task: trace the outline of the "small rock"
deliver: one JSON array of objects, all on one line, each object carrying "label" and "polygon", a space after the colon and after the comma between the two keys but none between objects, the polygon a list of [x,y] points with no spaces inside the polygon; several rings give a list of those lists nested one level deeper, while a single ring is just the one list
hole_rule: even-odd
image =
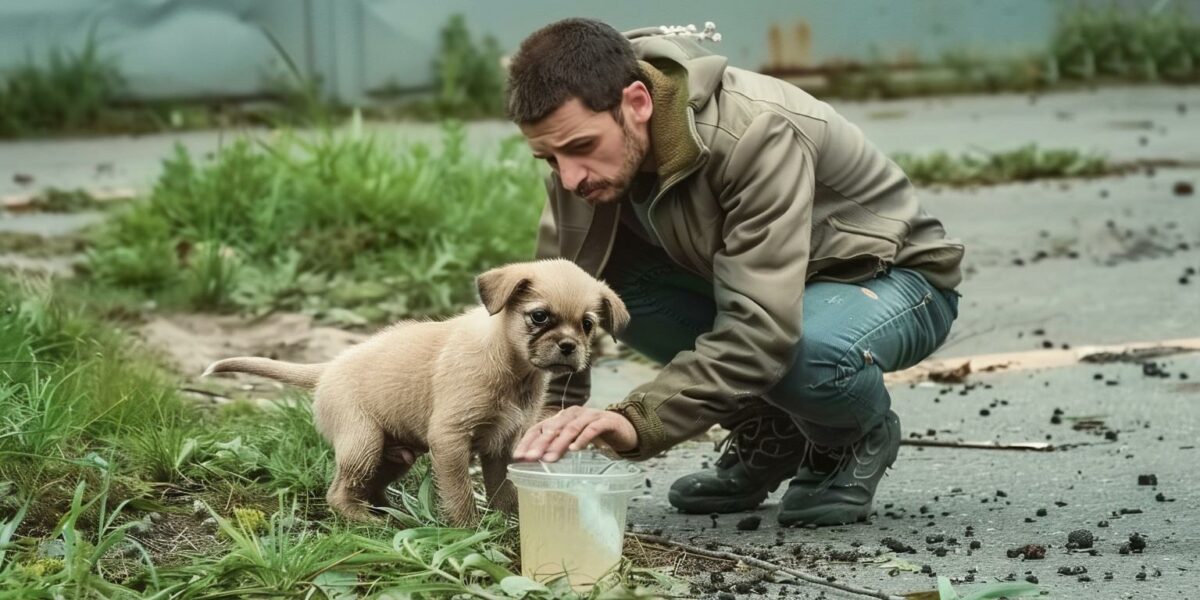
[{"label": "small rock", "polygon": [[741,531],[751,531],[756,530],[759,528],[761,521],[761,516],[754,515],[742,519],[736,524],[736,528]]},{"label": "small rock", "polygon": [[978,540],[972,540],[969,545],[969,548],[973,550],[980,549],[982,545],[981,546],[981,542]]},{"label": "small rock", "polygon": [[1088,572],[1085,566],[1079,566],[1069,567],[1065,566],[1059,568],[1057,572],[1062,575],[1074,576],[1083,574]]},{"label": "small rock", "polygon": [[916,553],[916,550],[912,547],[894,538],[888,537],[881,540],[881,544],[888,548],[890,550],[897,553]]},{"label": "small rock", "polygon": [[1137,482],[1139,486],[1156,486],[1158,483],[1157,479],[1156,474],[1147,474],[1143,475],[1138,475]]},{"label": "small rock", "polygon": [[1135,532],[1129,536],[1129,544],[1130,550],[1137,553],[1141,553],[1147,546],[1147,542],[1146,538]]},{"label": "small rock", "polygon": [[1008,550],[1005,554],[1010,558],[1016,558],[1023,555],[1025,560],[1039,560],[1045,558],[1045,547],[1040,545],[1032,544]]},{"label": "small rock", "polygon": [[1079,529],[1069,533],[1067,547],[1078,549],[1087,549],[1092,547],[1094,543],[1094,536],[1089,530],[1083,529]]},{"label": "small rock", "polygon": [[1039,583],[1039,579],[1034,575],[1029,575],[1024,579],[1029,583],[1033,584],[1037,584]]},{"label": "small rock", "polygon": [[1044,508],[1041,508],[1036,510],[1036,516],[1040,517],[1044,517],[1048,515],[1048,511]]},{"label": "small rock", "polygon": [[1174,184],[1173,189],[1174,194],[1178,196],[1190,196],[1193,192],[1193,185],[1189,182],[1183,181],[1179,181]]}]

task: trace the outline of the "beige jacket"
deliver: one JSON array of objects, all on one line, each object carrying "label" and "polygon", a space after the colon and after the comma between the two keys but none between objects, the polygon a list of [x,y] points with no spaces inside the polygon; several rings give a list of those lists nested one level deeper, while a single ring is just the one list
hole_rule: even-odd
[{"label": "beige jacket", "polygon": [[[811,94],[777,79],[728,66],[726,58],[712,54],[691,39],[650,34],[630,40],[651,83],[654,111],[650,127],[660,186],[649,207],[650,222],[667,255],[684,268],[711,281],[718,311],[713,330],[697,338],[694,351],[682,351],[651,381],[635,389],[623,402],[609,407],[628,418],[639,432],[639,447],[627,457],[643,460],[702,432],[737,411],[749,398],[761,396],[775,385],[791,365],[802,328],[803,281],[857,282],[873,278],[890,264],[917,270],[938,288],[953,289],[961,282],[962,243],[947,238],[940,222],[920,208],[914,188],[900,168],[864,138],[860,130]],[[597,277],[605,266],[618,226],[621,202],[592,206],[563,188],[556,174],[547,180],[549,198],[539,228],[538,257],[567,257]],[[572,376],[570,389],[564,390],[565,378],[556,379],[550,393],[556,402],[564,392],[575,404],[587,401],[589,376]]]}]

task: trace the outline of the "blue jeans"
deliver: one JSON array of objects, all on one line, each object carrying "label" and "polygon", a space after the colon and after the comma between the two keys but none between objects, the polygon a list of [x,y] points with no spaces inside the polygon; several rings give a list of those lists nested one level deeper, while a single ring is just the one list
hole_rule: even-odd
[{"label": "blue jeans", "polygon": [[[911,367],[933,353],[945,340],[958,313],[958,292],[937,289],[916,271],[895,266],[871,280],[853,284],[818,281],[797,283],[797,294],[803,286],[802,334],[792,367],[763,400],[789,414],[809,439],[823,446],[841,447],[854,443],[879,424],[890,409],[891,400],[883,380],[883,373]],[[650,359],[665,365],[679,352],[694,349],[697,337],[711,330],[717,313],[711,283],[673,263],[663,251],[622,228],[602,277],[624,300],[632,318],[618,339]]]}]

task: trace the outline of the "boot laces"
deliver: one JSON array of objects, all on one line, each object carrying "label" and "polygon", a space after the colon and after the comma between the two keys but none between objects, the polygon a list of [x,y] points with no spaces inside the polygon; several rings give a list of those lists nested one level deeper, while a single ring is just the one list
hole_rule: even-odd
[{"label": "boot laces", "polygon": [[765,414],[752,417],[737,424],[726,437],[715,445],[715,450],[722,453],[717,460],[718,465],[728,465],[731,458],[750,467],[763,467],[777,464],[782,460],[795,456],[797,452],[795,441],[799,439],[806,439],[792,421],[784,415]]}]

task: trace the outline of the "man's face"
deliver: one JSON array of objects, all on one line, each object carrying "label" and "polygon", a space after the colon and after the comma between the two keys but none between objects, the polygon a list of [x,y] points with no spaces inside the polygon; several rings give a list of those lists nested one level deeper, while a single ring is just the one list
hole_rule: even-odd
[{"label": "man's face", "polygon": [[615,201],[624,196],[650,150],[647,122],[649,118],[649,97],[643,85],[635,82],[637,97],[630,101],[628,87],[626,97],[618,108],[622,116],[619,122],[611,111],[593,112],[577,98],[570,99],[540,122],[520,126],[536,158],[545,160],[558,173],[565,188],[593,204]]}]

